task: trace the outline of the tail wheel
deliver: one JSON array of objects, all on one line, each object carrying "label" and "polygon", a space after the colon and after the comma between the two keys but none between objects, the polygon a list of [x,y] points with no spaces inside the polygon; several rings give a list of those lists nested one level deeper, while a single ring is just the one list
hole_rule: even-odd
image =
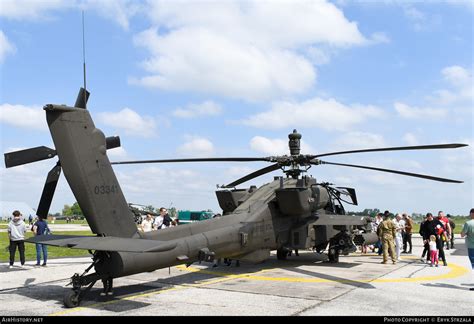
[{"label": "tail wheel", "polygon": [[72,290],[70,291],[69,291],[65,294],[63,299],[64,305],[68,308],[74,308],[78,306],[79,306],[80,303],[79,292]]}]

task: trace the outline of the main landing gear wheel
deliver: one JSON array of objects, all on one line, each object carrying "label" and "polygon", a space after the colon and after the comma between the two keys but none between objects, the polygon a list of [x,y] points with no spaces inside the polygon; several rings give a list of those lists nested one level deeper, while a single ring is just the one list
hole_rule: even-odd
[{"label": "main landing gear wheel", "polygon": [[282,248],[277,250],[277,259],[280,260],[285,260],[287,259],[288,251],[285,249]]},{"label": "main landing gear wheel", "polygon": [[338,263],[339,261],[339,250],[335,247],[330,247],[328,253],[328,258],[330,263]]}]

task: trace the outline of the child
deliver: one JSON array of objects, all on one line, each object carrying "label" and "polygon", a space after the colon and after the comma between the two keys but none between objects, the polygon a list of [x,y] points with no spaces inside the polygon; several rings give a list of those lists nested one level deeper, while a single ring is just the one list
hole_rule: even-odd
[{"label": "child", "polygon": [[429,245],[430,253],[431,266],[432,268],[434,263],[438,268],[438,251],[437,246],[436,239],[435,235],[431,235]]}]

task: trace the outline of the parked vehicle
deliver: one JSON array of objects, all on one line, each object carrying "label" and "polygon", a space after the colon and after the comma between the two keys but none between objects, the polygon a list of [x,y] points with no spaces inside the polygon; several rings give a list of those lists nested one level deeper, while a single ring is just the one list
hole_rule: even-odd
[{"label": "parked vehicle", "polygon": [[179,225],[181,225],[195,222],[209,219],[213,218],[214,214],[210,211],[197,211],[183,210],[179,210],[178,213]]}]

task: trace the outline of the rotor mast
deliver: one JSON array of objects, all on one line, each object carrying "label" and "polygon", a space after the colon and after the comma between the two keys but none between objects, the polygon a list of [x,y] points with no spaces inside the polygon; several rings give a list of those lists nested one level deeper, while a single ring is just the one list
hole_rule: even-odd
[{"label": "rotor mast", "polygon": [[290,169],[285,171],[285,173],[295,179],[297,179],[301,173],[305,171],[300,169],[299,156],[300,158],[300,143],[302,136],[295,128],[293,132],[288,135],[289,141],[288,143],[291,157],[290,160],[291,162]]}]

